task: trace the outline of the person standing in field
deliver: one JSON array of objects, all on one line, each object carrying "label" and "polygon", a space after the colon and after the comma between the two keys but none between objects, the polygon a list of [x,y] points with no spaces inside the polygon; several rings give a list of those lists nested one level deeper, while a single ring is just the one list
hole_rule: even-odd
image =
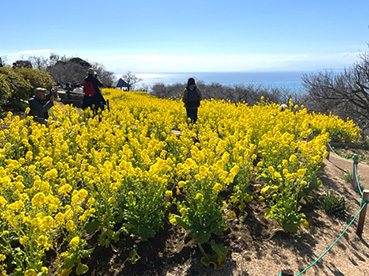
[{"label": "person standing in field", "polygon": [[187,82],[187,85],[184,91],[183,97],[182,100],[186,109],[187,114],[187,118],[190,118],[191,122],[192,123],[196,123],[196,122],[198,118],[198,108],[200,105],[200,101],[202,100],[202,96],[200,91],[197,87],[194,78],[189,78]]},{"label": "person standing in field", "polygon": [[83,87],[84,95],[82,107],[83,109],[87,109],[88,107],[93,108],[95,112],[99,109],[103,110],[106,103],[105,99],[103,97],[100,88],[104,86],[103,85],[94,75],[95,75],[95,71],[93,68],[89,68],[87,73],[89,73],[87,77],[84,81]]}]

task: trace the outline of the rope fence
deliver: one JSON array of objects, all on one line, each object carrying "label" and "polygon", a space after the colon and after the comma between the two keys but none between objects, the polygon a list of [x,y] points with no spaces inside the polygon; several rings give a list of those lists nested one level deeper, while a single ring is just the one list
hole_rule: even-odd
[{"label": "rope fence", "polygon": [[[357,173],[358,157],[355,153],[352,158],[353,162],[353,186],[356,192],[357,190],[361,196],[360,203],[361,201],[361,206],[359,210],[343,231],[333,243],[313,262],[295,276],[300,276],[313,266],[327,254],[345,233],[359,215],[360,215],[359,220],[357,231],[358,236],[361,237],[363,230],[365,218],[367,207],[367,203],[369,203],[369,190],[362,191]],[[279,276],[292,276],[295,274],[290,270],[279,272]],[[343,160],[349,161],[351,159],[344,158],[337,154],[331,146],[328,141],[328,146],[331,152],[335,154],[339,158]]]}]

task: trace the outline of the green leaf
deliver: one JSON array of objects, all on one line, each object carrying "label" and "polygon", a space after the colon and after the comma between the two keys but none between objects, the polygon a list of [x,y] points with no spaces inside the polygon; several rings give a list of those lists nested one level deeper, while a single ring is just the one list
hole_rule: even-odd
[{"label": "green leaf", "polygon": [[200,230],[201,231],[196,230],[198,231],[191,231],[191,233],[189,235],[199,243],[201,244],[202,243],[208,242],[209,239],[211,235],[211,233],[206,231]]},{"label": "green leaf", "polygon": [[75,254],[72,254],[64,258],[64,262],[63,267],[66,269],[72,268],[75,264],[76,260],[77,262]]},{"label": "green leaf", "polygon": [[205,266],[209,266],[211,264],[213,265],[215,270],[217,270],[222,269],[225,263],[228,250],[224,245],[215,243],[212,239],[210,243],[212,249],[215,253],[215,254],[209,257],[208,255],[201,258],[201,263],[205,265]]},{"label": "green leaf", "polygon": [[265,213],[264,217],[266,218],[264,219],[267,219],[271,217],[272,213],[270,208],[268,208]]},{"label": "green leaf", "polygon": [[282,227],[285,231],[290,233],[292,234],[297,232],[298,228],[298,224],[296,223],[282,223]]},{"label": "green leaf", "polygon": [[79,251],[79,255],[81,258],[85,258],[87,257],[93,252],[94,248],[90,248],[90,249],[81,250]]},{"label": "green leaf", "polygon": [[181,216],[175,215],[172,216],[176,219],[176,223],[180,226],[181,226],[186,229],[189,229],[189,225],[183,220]]},{"label": "green leaf", "polygon": [[98,228],[100,224],[98,220],[96,218],[95,220],[91,220],[93,221],[87,223],[86,226],[86,231],[90,234],[96,231]]},{"label": "green leaf", "polygon": [[76,271],[77,275],[81,275],[87,272],[88,270],[89,269],[87,265],[80,263],[79,263],[76,269]]},{"label": "green leaf", "polygon": [[212,250],[217,253],[217,255],[221,257],[224,261],[225,260],[228,250],[223,244],[216,244],[214,240],[211,240],[210,243]]},{"label": "green leaf", "polygon": [[134,264],[141,258],[137,251],[137,245],[134,245],[131,251],[130,251],[128,260],[133,264]]}]

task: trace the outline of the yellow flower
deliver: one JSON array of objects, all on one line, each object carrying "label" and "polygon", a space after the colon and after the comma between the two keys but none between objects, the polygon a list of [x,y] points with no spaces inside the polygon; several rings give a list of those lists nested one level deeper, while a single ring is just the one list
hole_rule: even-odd
[{"label": "yellow flower", "polygon": [[273,167],[271,165],[270,167],[269,165],[268,170],[271,175],[273,175],[275,171]]},{"label": "yellow flower", "polygon": [[90,197],[87,202],[86,205],[88,207],[89,207],[93,206],[95,202],[95,198],[91,197]]},{"label": "yellow flower", "polygon": [[33,152],[31,151],[27,151],[26,156],[25,154],[25,158],[28,162],[32,161],[33,157]]},{"label": "yellow flower", "polygon": [[204,198],[203,194],[201,193],[197,193],[195,197],[196,200],[203,200]]},{"label": "yellow flower", "polygon": [[279,172],[275,171],[273,175],[275,179],[276,178],[278,179],[281,178],[281,176]]},{"label": "yellow flower", "polygon": [[88,191],[87,190],[82,188],[78,193],[78,195],[80,202],[83,202],[87,196],[88,195]]},{"label": "yellow flower", "polygon": [[4,261],[6,259],[6,255],[2,254],[0,254],[0,262]]},{"label": "yellow flower", "polygon": [[35,270],[33,269],[27,269],[24,274],[24,276],[37,276],[37,274]]},{"label": "yellow flower", "polygon": [[55,220],[58,225],[62,225],[64,222],[64,214],[59,212],[59,214],[58,212],[55,216]]},{"label": "yellow flower", "polygon": [[306,173],[307,169],[306,171],[306,168],[302,168],[304,169],[300,169],[297,171],[297,175],[300,177],[303,177]]},{"label": "yellow flower", "polygon": [[173,194],[171,190],[166,190],[165,195],[167,197],[172,197],[172,193]]},{"label": "yellow flower", "polygon": [[69,243],[70,248],[74,250],[76,250],[79,244],[80,238],[77,236],[73,238]]},{"label": "yellow flower", "polygon": [[222,189],[223,188],[221,184],[217,183],[213,186],[213,189],[218,192],[220,192]]},{"label": "yellow flower", "polygon": [[66,184],[62,186],[58,189],[58,193],[63,196],[64,196],[64,197],[68,195],[72,190],[73,189],[71,185],[67,184]]},{"label": "yellow flower", "polygon": [[231,175],[236,176],[239,171],[239,167],[240,166],[236,165],[231,169],[230,173]]},{"label": "yellow flower", "polygon": [[308,228],[309,226],[309,224],[307,220],[305,219],[302,220],[302,225],[304,228]]},{"label": "yellow flower", "polygon": [[288,166],[288,162],[285,158],[282,162],[282,164],[284,167]]},{"label": "yellow flower", "polygon": [[111,204],[115,203],[116,199],[115,197],[109,197],[108,199],[108,203]]},{"label": "yellow flower", "polygon": [[74,194],[71,199],[72,204],[79,204],[79,198],[78,194]]},{"label": "yellow flower", "polygon": [[49,171],[48,171],[44,174],[44,178],[48,180],[55,180],[58,174],[57,170],[54,168],[52,169]]},{"label": "yellow flower", "polygon": [[263,196],[265,196],[266,192],[269,190],[270,186],[270,185],[267,186],[261,189],[260,194]]},{"label": "yellow flower", "polygon": [[36,194],[35,194],[31,201],[33,206],[35,207],[42,208],[45,203],[46,203],[45,200],[46,198],[44,193],[40,192]]},{"label": "yellow flower", "polygon": [[178,183],[178,187],[181,188],[183,188],[186,184],[186,182],[184,181],[179,181]]},{"label": "yellow flower", "polygon": [[73,221],[72,220],[68,220],[66,224],[66,229],[71,232],[75,231],[76,227]]},{"label": "yellow flower", "polygon": [[172,215],[174,214],[170,214],[169,217],[169,221],[171,224],[175,224],[176,222],[176,218]]},{"label": "yellow flower", "polygon": [[292,154],[289,159],[290,162],[294,164],[296,163],[297,159],[296,155]]},{"label": "yellow flower", "polygon": [[187,211],[185,207],[182,207],[179,211],[183,216],[186,212]]},{"label": "yellow flower", "polygon": [[232,218],[236,217],[236,213],[232,210],[228,213],[228,218]]},{"label": "yellow flower", "polygon": [[49,238],[45,235],[40,235],[37,239],[37,244],[40,246],[42,246],[47,249],[49,248],[48,239]]},{"label": "yellow flower", "polygon": [[0,208],[3,208],[6,204],[7,203],[6,199],[2,196],[0,196]]},{"label": "yellow flower", "polygon": [[230,200],[232,203],[236,203],[237,201],[237,197],[235,196],[230,196]]},{"label": "yellow flower", "polygon": [[27,243],[28,239],[29,240],[28,236],[25,235],[19,238],[19,240],[20,244],[25,245],[23,244]]}]

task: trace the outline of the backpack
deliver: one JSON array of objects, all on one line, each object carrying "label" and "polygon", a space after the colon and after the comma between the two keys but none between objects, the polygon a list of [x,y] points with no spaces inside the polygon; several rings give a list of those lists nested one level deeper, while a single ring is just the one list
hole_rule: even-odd
[{"label": "backpack", "polygon": [[91,81],[86,81],[88,80],[84,81],[83,88],[85,96],[90,96],[90,97],[94,96],[95,92],[94,86],[93,85]]},{"label": "backpack", "polygon": [[192,90],[188,89],[187,90],[187,107],[190,108],[196,108],[200,106],[200,98],[198,94],[197,89]]}]

